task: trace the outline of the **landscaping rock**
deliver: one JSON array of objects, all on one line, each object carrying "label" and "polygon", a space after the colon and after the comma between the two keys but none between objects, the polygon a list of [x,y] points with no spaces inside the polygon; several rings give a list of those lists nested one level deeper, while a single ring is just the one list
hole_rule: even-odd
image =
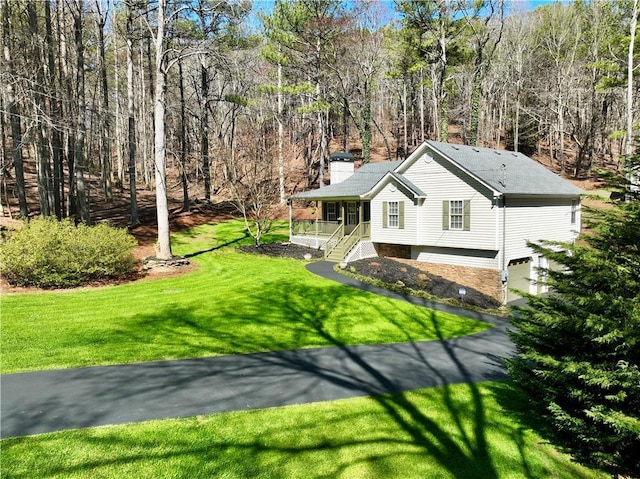
[{"label": "landscaping rock", "polygon": [[185,267],[190,265],[189,260],[179,256],[174,256],[171,258],[166,260],[153,257],[148,257],[143,260],[142,270],[155,272],[160,271],[173,271],[179,268]]}]

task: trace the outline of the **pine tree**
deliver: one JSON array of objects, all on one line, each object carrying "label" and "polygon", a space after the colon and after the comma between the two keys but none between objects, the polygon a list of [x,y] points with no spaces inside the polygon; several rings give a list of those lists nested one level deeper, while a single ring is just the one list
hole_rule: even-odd
[{"label": "pine tree", "polygon": [[594,234],[587,236],[585,245],[565,246],[567,250],[559,251],[557,244],[535,244],[533,249],[563,267],[546,273],[553,293],[546,297],[527,296],[528,306],[516,308],[512,323],[518,328],[510,334],[517,347],[517,356],[507,361],[511,377],[525,389],[547,423],[556,431],[559,442],[580,460],[618,474],[640,478],[640,288],[640,201],[636,199],[592,214]]}]

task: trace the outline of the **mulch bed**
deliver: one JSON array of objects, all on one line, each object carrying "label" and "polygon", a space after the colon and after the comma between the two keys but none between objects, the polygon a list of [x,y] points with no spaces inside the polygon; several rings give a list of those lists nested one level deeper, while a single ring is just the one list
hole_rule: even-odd
[{"label": "mulch bed", "polygon": [[[399,290],[412,290],[426,293],[435,297],[460,300],[459,292],[461,287],[465,288],[466,292],[464,299],[465,303],[484,309],[491,309],[499,307],[500,303],[495,299],[472,288],[424,271],[393,259],[382,257],[377,257],[350,262],[345,271],[390,285]],[[263,254],[274,257],[286,258],[305,259],[305,255],[310,255],[314,259],[321,259],[324,251],[288,243],[274,243],[258,246],[244,246],[239,248],[245,252]]]},{"label": "mulch bed", "polygon": [[257,247],[252,245],[238,247],[241,251],[249,253],[262,254],[274,257],[284,258],[305,259],[305,255],[310,255],[310,259],[321,259],[324,255],[324,251],[290,243],[272,243],[268,244],[263,244]]},{"label": "mulch bed", "polygon": [[471,305],[486,309],[498,308],[500,304],[497,300],[470,287],[455,282],[437,275],[432,274],[390,258],[380,257],[350,262],[346,270],[357,275],[378,280],[384,283],[403,289],[408,289],[429,294],[439,298],[460,299],[460,288],[464,288],[466,292],[464,302]]}]

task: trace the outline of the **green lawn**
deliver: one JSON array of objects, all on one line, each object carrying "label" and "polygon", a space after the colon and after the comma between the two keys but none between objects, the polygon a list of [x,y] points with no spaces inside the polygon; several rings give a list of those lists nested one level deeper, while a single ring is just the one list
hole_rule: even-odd
[{"label": "green lawn", "polygon": [[306,478],[410,479],[439,478],[510,478],[603,479],[607,476],[582,467],[556,450],[528,427],[536,418],[526,417],[526,400],[508,383],[486,383],[477,385],[459,385],[370,398],[361,398],[289,407],[220,414],[175,420],[154,421],[132,425],[103,427],[2,440],[1,466],[3,478],[177,478],[278,478],[285,479]]},{"label": "green lawn", "polygon": [[[237,252],[234,246],[251,243],[251,238],[245,238],[240,221],[213,225],[207,225],[174,236],[174,253],[191,256],[199,266],[197,271],[183,276],[107,287],[61,292],[3,295],[2,302],[1,344],[3,373],[124,363],[175,358],[185,358],[345,344],[365,344],[436,339],[476,333],[488,327],[483,323],[421,308],[340,285],[307,272],[301,260],[277,259]],[[287,238],[281,234],[271,235],[271,240]]]},{"label": "green lawn", "polygon": [[[138,477],[161,478],[469,478],[605,478],[574,463],[535,433],[536,419],[527,415],[526,399],[509,383],[487,383],[427,389],[407,393],[296,406],[69,431],[1,440],[0,469],[3,478],[109,478]],[[1,347],[3,373],[12,372],[307,347],[445,338],[479,332],[488,325],[351,289],[309,274],[301,261],[269,258],[235,252],[234,246],[251,243],[237,221],[204,227],[174,236],[174,252],[191,256],[199,264],[196,272],[180,277],[109,287],[62,292],[4,295],[2,299]]]}]

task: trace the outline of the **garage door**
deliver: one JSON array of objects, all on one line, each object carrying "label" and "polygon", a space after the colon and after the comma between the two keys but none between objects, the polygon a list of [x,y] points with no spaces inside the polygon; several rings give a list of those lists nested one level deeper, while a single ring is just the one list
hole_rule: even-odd
[{"label": "garage door", "polygon": [[521,296],[512,291],[513,288],[527,292],[529,292],[530,287],[530,283],[529,279],[532,275],[531,270],[531,258],[527,257],[528,258],[522,258],[510,261],[508,267],[508,281],[507,302],[509,302],[520,298]]}]

